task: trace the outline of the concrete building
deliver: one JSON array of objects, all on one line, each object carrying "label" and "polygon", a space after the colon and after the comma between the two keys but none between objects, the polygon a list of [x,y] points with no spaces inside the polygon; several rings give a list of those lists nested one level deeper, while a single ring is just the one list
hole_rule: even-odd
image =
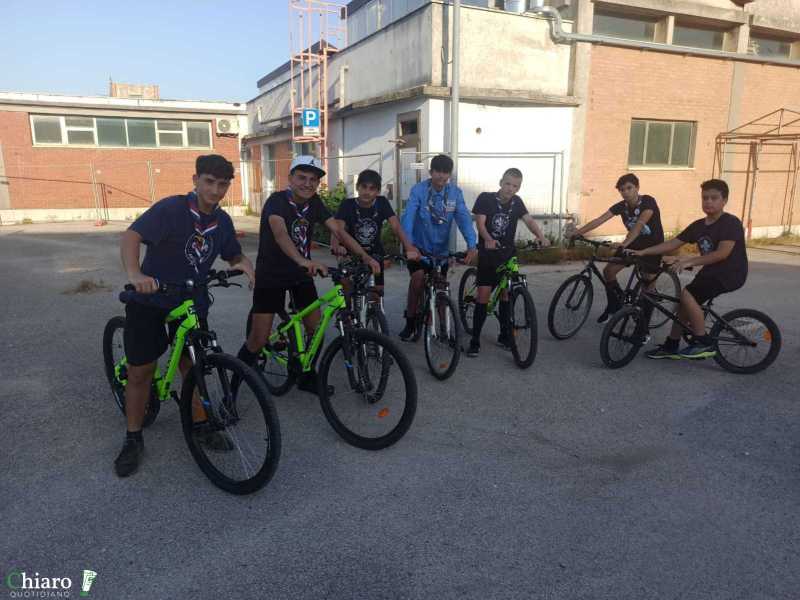
[{"label": "concrete building", "polygon": [[[643,191],[656,196],[661,206],[665,228],[672,232],[699,216],[699,183],[713,174],[716,136],[778,109],[800,109],[800,4],[776,0],[549,0],[544,8],[534,1],[473,0],[462,2],[458,180],[470,202],[481,189],[492,189],[506,166],[518,166],[526,175],[521,193],[532,213],[571,213],[581,222],[603,212],[617,197],[613,185],[619,175],[632,170],[640,176]],[[347,6],[348,45],[329,57],[327,95],[331,116],[328,143],[330,181],[343,180],[351,189],[353,176],[366,166],[380,167],[389,193],[400,207],[412,184],[424,176],[429,154],[449,150],[453,9],[445,0],[355,0]],[[256,167],[253,178],[254,199],[286,184],[283,176],[292,153],[309,149],[293,148],[291,138],[289,64],[285,64],[258,81],[259,93],[247,106],[251,134],[243,141]],[[754,235],[780,232],[800,221],[787,188],[787,173],[776,166],[761,173],[751,212]],[[745,215],[746,159],[727,153],[722,160],[723,175],[733,186],[729,210]],[[612,220],[600,233],[622,235],[621,224]]]},{"label": "concrete building", "polygon": [[225,202],[228,209],[238,213],[244,210],[248,192],[247,169],[240,169],[240,134],[246,133],[248,124],[244,105],[236,103],[158,99],[158,86],[133,86],[113,83],[114,97],[96,97],[0,92],[0,223],[82,219],[131,219],[161,197],[190,191],[196,156],[209,153],[222,154],[235,163],[238,181],[231,188]]}]

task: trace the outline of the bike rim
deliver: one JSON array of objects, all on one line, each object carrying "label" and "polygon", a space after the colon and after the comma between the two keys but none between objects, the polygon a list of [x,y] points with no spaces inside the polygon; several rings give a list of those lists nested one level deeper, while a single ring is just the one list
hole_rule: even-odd
[{"label": "bike rim", "polygon": [[435,327],[437,331],[433,331],[434,327],[430,320],[429,314],[425,342],[429,360],[434,371],[438,373],[445,373],[452,366],[457,350],[456,327],[454,321],[455,316],[450,310],[449,304],[439,309],[445,314],[435,320]]},{"label": "bike rim", "polygon": [[564,290],[554,316],[554,322],[556,330],[564,334],[570,333],[577,329],[582,323],[589,308],[587,302],[588,292],[586,283],[582,280],[576,280],[574,284]]},{"label": "bike rim", "polygon": [[614,325],[608,337],[607,348],[608,354],[610,359],[615,362],[623,360],[638,346],[637,340],[642,336],[637,332],[638,328],[639,319],[632,314],[628,314],[618,320]]},{"label": "bike rim", "polygon": [[726,362],[738,368],[747,368],[755,366],[766,360],[775,341],[769,328],[761,320],[751,317],[739,317],[729,321],[730,327],[743,337],[755,345],[747,344],[737,338],[730,329],[724,328],[720,331],[717,342],[717,351]]}]

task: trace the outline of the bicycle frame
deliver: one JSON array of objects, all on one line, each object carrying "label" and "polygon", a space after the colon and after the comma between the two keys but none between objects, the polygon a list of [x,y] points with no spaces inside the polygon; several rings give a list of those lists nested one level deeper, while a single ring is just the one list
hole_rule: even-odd
[{"label": "bicycle frame", "polygon": [[[518,258],[513,255],[509,260],[495,270],[501,275],[500,281],[491,293],[490,300],[487,306],[487,314],[493,314],[502,293],[517,285],[526,285],[525,276],[520,274]],[[522,279],[522,281],[512,283],[512,280]]]},{"label": "bicycle frame", "polygon": [[[268,341],[270,345],[278,341],[282,335],[288,335],[290,330],[294,335],[297,345],[297,357],[303,372],[309,372],[312,368],[314,360],[323,342],[324,333],[335,314],[346,307],[344,292],[341,284],[336,284],[334,287],[310,305],[292,316],[287,323],[277,329],[270,337]],[[315,330],[308,346],[306,346],[303,323],[303,319],[322,307],[322,318]],[[284,366],[288,366],[288,360],[276,354],[272,357]],[[265,348],[262,353],[268,352]]]}]

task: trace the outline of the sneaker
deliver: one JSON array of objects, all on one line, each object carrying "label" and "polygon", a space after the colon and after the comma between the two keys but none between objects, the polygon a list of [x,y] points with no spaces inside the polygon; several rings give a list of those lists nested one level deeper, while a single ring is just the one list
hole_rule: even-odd
[{"label": "sneaker", "polygon": [[672,349],[667,347],[664,343],[644,353],[646,357],[652,359],[680,359],[682,358],[677,349],[677,348]]},{"label": "sneaker", "polygon": [[143,440],[138,440],[126,437],[121,451],[115,461],[115,471],[118,477],[122,478],[131,475],[138,469],[144,450],[144,445]]},{"label": "sneaker", "polygon": [[596,322],[599,324],[606,322],[613,313],[607,309],[598,317]]},{"label": "sneaker", "polygon": [[477,340],[471,339],[466,355],[469,357],[477,357],[480,352],[480,344]]},{"label": "sneaker", "polygon": [[[297,389],[318,395],[318,375],[314,370],[300,375],[297,381]],[[327,388],[327,392],[329,396],[334,394],[334,386],[328,384]]]},{"label": "sneaker", "polygon": [[712,358],[717,355],[715,348],[709,344],[697,342],[691,343],[679,352],[680,357],[690,359],[699,359]]},{"label": "sneaker", "polygon": [[400,339],[405,342],[409,342],[413,341],[416,333],[415,320],[406,318],[406,324],[403,330],[399,334]]},{"label": "sneaker", "polygon": [[497,345],[506,350],[511,350],[511,338],[509,334],[502,331],[498,336],[497,341]]},{"label": "sneaker", "polygon": [[207,422],[202,423],[194,423],[194,430],[193,434],[198,443],[210,450],[216,452],[228,452],[234,450],[234,444],[228,435],[221,431],[213,431],[208,428]]}]

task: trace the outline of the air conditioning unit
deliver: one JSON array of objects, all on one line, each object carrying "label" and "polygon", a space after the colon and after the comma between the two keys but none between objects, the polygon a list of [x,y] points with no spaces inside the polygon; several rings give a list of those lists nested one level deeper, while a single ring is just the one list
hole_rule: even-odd
[{"label": "air conditioning unit", "polygon": [[239,130],[239,126],[238,119],[234,118],[218,118],[216,121],[216,130],[217,134],[238,134]]}]

